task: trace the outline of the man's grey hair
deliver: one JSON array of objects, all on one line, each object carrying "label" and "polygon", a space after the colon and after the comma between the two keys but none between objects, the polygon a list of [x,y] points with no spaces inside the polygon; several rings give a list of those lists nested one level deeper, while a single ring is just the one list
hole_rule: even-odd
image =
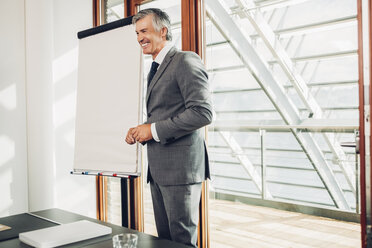
[{"label": "man's grey hair", "polygon": [[170,19],[167,13],[157,8],[149,8],[140,11],[133,17],[132,22],[134,24],[139,20],[140,20],[149,15],[152,15],[152,20],[154,29],[158,32],[164,27],[167,29],[166,40],[171,42],[172,38],[171,27]]}]

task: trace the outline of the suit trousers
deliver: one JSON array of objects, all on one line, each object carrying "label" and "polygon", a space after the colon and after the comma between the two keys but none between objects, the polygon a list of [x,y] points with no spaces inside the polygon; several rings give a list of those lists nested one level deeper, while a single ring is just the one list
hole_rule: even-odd
[{"label": "suit trousers", "polygon": [[162,186],[151,180],[150,185],[155,219],[158,235],[161,238],[167,239],[182,243],[193,247],[197,247],[197,231],[199,216],[199,206],[201,194],[201,183],[197,183],[184,185],[172,185]]}]

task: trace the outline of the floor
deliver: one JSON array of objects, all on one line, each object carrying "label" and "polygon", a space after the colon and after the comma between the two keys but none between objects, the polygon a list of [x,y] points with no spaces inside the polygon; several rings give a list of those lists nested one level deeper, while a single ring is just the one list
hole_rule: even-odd
[{"label": "floor", "polygon": [[[338,221],[331,219],[280,210],[264,207],[255,206],[234,202],[215,200],[210,200],[209,204],[210,214],[210,236],[211,248],[285,248],[311,248],[320,248],[324,247],[331,248],[360,248],[360,225],[356,223]],[[156,230],[154,222],[151,201],[150,197],[145,197],[145,232],[156,236]]]},{"label": "floor", "polygon": [[332,219],[285,211],[264,207],[255,206],[232,202],[216,200],[212,200],[209,207],[210,211],[211,239],[211,247],[216,248],[244,247],[265,248],[277,248],[286,247],[307,248],[314,247],[318,248],[325,247],[329,248],[333,247],[342,248],[356,248],[361,247],[360,235],[360,225],[356,223],[337,221]]}]

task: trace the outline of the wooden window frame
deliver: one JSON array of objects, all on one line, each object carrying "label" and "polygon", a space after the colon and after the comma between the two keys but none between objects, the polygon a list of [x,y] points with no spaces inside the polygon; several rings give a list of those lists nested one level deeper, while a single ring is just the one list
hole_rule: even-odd
[{"label": "wooden window frame", "polygon": [[[371,1],[368,1],[368,8],[363,10],[362,6],[363,0],[357,0],[357,11],[358,33],[358,55],[359,97],[359,146],[360,168],[360,206],[361,210],[360,214],[361,234],[361,244],[362,248],[372,247],[371,224],[372,220],[370,219],[372,215],[372,198],[370,197],[372,194],[372,188],[369,187],[372,181],[372,169],[368,175],[366,169],[367,162],[366,159],[369,159],[369,166],[372,165],[372,156],[366,156],[366,148],[370,147],[368,153],[372,155],[371,136],[369,135],[369,139],[366,139],[365,129],[369,128],[368,133],[372,134],[372,125],[366,126],[364,124],[372,122],[369,120],[372,115],[371,100],[372,102],[372,41],[371,37],[372,31],[372,5]],[[364,85],[364,66],[363,37],[367,34],[363,34],[363,25],[362,16],[367,14],[368,18],[368,28],[367,33],[369,40],[367,45],[369,50],[368,58],[369,62],[369,69],[368,73],[370,78],[369,87],[367,90]],[[367,104],[369,106],[369,110],[364,108]],[[366,111],[370,111],[367,114]]]},{"label": "wooden window frame", "polygon": [[358,7],[357,8],[358,35],[358,73],[359,83],[358,81],[359,87],[359,120],[360,142],[360,192],[361,196],[360,203],[361,213],[360,217],[361,229],[361,239],[362,247],[364,248],[366,247],[363,240],[366,240],[365,235],[366,232],[365,225],[366,224],[365,217],[366,212],[365,207],[365,159],[362,158],[365,157],[365,148],[364,144],[365,140],[364,135],[364,104],[363,69],[363,48],[362,19],[362,15],[361,17],[362,11],[362,7],[361,0],[357,0]]},{"label": "wooden window frame", "polygon": [[[372,91],[372,80],[371,82],[372,74],[372,41],[371,37],[372,33],[372,4],[370,0],[368,2],[368,21],[369,27],[368,31],[369,43],[369,81],[370,79],[369,86],[369,104],[370,108],[369,116],[371,119],[372,113],[371,105]],[[370,247],[372,246],[371,229],[371,219],[367,220],[368,215],[370,219],[372,215],[372,197],[367,198],[366,194],[365,192],[364,196],[364,202],[369,201],[370,210],[371,212],[367,215],[366,211],[367,207],[364,207],[365,212],[364,220],[364,224],[362,227],[362,231],[365,230],[362,234],[362,239],[364,247],[362,248]],[[369,164],[371,167],[372,163],[372,157],[371,137],[370,135],[369,144],[370,149],[369,154],[369,160],[370,158]],[[360,120],[363,120],[363,129],[360,136],[365,135],[364,119],[362,113],[364,113],[364,104],[363,106],[363,111],[360,116]],[[370,168],[370,174],[366,176],[369,177],[369,183],[372,183],[372,171]],[[360,87],[364,89],[364,83],[363,85],[364,80],[360,80]],[[363,64],[359,64],[360,71],[362,71],[364,67]],[[368,196],[372,196],[372,188],[369,188],[370,191]],[[372,129],[372,125],[370,123],[370,128],[369,133],[371,134]],[[363,167],[365,167],[365,159],[363,159]],[[363,142],[363,149],[365,149],[364,140]],[[366,184],[364,181],[364,187]],[[363,57],[361,59],[363,62]],[[366,235],[369,234],[369,237]],[[368,231],[367,226],[369,229]],[[364,171],[365,174],[365,168]],[[364,188],[367,189],[367,187]]]}]

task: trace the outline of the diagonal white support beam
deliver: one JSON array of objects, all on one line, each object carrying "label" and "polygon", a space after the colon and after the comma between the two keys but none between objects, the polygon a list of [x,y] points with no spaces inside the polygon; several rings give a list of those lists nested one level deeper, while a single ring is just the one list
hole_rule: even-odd
[{"label": "diagonal white support beam", "polygon": [[[289,80],[296,90],[300,98],[310,112],[310,117],[318,119],[322,118],[323,114],[322,110],[300,73],[298,73],[289,55],[269,25],[264,18],[260,10],[252,7],[256,7],[254,2],[251,0],[235,0],[240,9],[240,14],[245,16],[250,22],[265,44],[277,61]],[[356,197],[355,182],[355,175],[352,169],[346,162],[346,156],[338,141],[334,137],[332,134],[323,133],[322,135],[333,154],[336,158],[350,188],[354,195]]]},{"label": "diagonal white support beam", "polygon": [[347,163],[347,157],[339,142],[336,137],[334,133],[322,133],[323,136],[328,145],[328,146],[331,150],[331,151],[338,162],[344,176],[351,190],[355,197],[358,197],[356,191],[356,182],[355,178],[356,178],[354,171],[352,169],[351,165]]},{"label": "diagonal white support beam", "polygon": [[[240,57],[245,66],[249,69],[252,75],[260,85],[275,107],[287,125],[293,125],[299,124],[301,120],[297,109],[291,101],[286,95],[282,86],[276,82],[272,74],[267,65],[258,55],[248,39],[242,34],[240,30],[219,2],[214,0],[206,0],[207,12],[211,20],[225,38],[229,41],[231,46]],[[310,133],[300,133],[295,129],[291,129],[292,133],[298,141],[319,175],[330,195],[336,207],[341,209],[350,210],[344,194],[338,183],[335,179],[333,172],[327,163],[321,151]]]},{"label": "diagonal white support beam", "polygon": [[[246,6],[245,2],[240,0],[236,0],[240,8],[240,12],[239,13],[244,15],[250,22],[265,44],[277,61],[292,84],[296,90],[302,101],[310,112],[311,116],[315,118],[321,117],[320,115],[322,111],[315,99],[310,92],[310,89],[308,88],[306,83],[297,71],[291,59],[271,28],[264,18],[261,12],[257,9],[248,10],[249,6]],[[253,1],[249,0],[250,6],[254,6]]]},{"label": "diagonal white support beam", "polygon": [[120,16],[116,11],[116,10],[112,8],[109,9],[113,15],[116,15],[114,16],[118,19],[123,18],[121,17]]},{"label": "diagonal white support beam", "polygon": [[[254,184],[258,190],[261,195],[262,193],[262,180],[261,178],[254,167],[254,166],[247,156],[247,155],[244,154],[244,151],[233,136],[232,136],[230,132],[226,132],[223,131],[219,132],[219,133],[223,139],[232,150],[238,160],[248,174],[251,178]],[[266,188],[265,192],[265,196],[268,198],[272,198],[272,197],[270,193]]]}]

